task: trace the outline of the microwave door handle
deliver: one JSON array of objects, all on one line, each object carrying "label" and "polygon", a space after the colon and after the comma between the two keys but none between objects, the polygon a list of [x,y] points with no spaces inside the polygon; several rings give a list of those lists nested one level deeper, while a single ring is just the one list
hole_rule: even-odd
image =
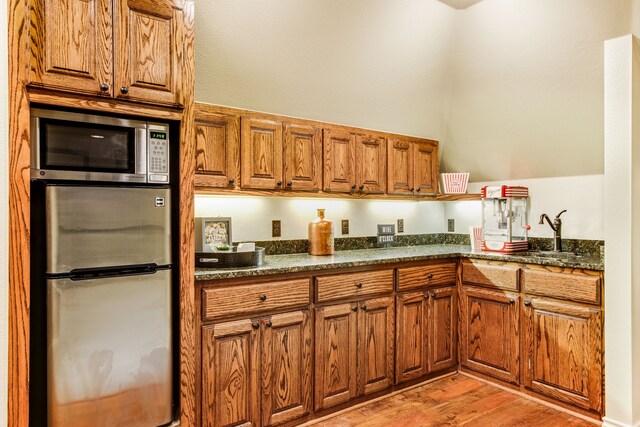
[{"label": "microwave door handle", "polygon": [[141,175],[145,176],[145,182],[147,182],[146,178],[148,173],[148,154],[147,150],[148,146],[148,131],[146,127],[142,128],[135,128],[135,174]]}]

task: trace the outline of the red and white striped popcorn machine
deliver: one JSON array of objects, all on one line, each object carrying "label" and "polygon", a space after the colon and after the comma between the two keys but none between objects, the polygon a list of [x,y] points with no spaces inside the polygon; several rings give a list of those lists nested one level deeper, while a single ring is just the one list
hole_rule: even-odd
[{"label": "red and white striped popcorn machine", "polygon": [[509,252],[528,251],[528,232],[531,228],[528,222],[528,188],[519,186],[504,186],[486,186],[482,188],[482,228],[483,240],[482,249],[486,251]]}]

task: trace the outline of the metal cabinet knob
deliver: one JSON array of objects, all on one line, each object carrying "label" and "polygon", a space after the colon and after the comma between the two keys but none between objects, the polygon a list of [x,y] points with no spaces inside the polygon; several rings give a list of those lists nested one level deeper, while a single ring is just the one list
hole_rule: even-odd
[{"label": "metal cabinet knob", "polygon": [[515,304],[515,299],[511,298],[509,302],[511,304]]},{"label": "metal cabinet knob", "polygon": [[531,306],[531,300],[525,300],[524,305],[528,307],[529,306]]},{"label": "metal cabinet knob", "polygon": [[288,186],[286,187],[292,187],[292,183],[293,184],[291,180],[289,180],[286,185]]},{"label": "metal cabinet knob", "polygon": [[426,291],[424,294],[424,298],[427,299],[429,299],[430,296],[429,295]]},{"label": "metal cabinet knob", "polygon": [[357,312],[358,308],[357,306],[354,306],[354,308],[353,306],[351,310],[354,312]]},{"label": "metal cabinet knob", "polygon": [[411,187],[409,191],[413,192],[414,190],[413,186],[412,189]]},{"label": "metal cabinet knob", "polygon": [[273,326],[272,322],[270,321],[269,320],[266,324],[267,327],[270,328]]},{"label": "metal cabinet knob", "polygon": [[120,88],[120,92],[124,95],[126,95],[129,91],[128,87],[123,86],[123,87]]},{"label": "metal cabinet knob", "polygon": [[435,299],[437,298],[437,294],[436,293],[432,293],[431,295],[432,299],[436,300]]},{"label": "metal cabinet knob", "polygon": [[257,323],[252,323],[252,328],[255,330],[259,329],[259,324]]},{"label": "metal cabinet knob", "polygon": [[103,92],[107,92],[109,89],[109,85],[105,83],[104,83],[100,85],[100,91]]},{"label": "metal cabinet knob", "polygon": [[360,185],[359,190],[362,191],[364,190],[365,186],[364,185]]},{"label": "metal cabinet knob", "polygon": [[267,296],[263,294],[264,295],[260,295],[260,297],[259,297],[261,301],[265,301],[267,300]]},{"label": "metal cabinet knob", "polygon": [[415,191],[420,192],[421,190],[421,188],[419,188]]},{"label": "metal cabinet knob", "polygon": [[433,274],[432,273],[428,273],[427,275],[426,273],[426,277],[427,279],[431,279],[433,278]]},{"label": "metal cabinet knob", "polygon": [[278,181],[276,185],[279,187],[281,187],[283,183],[281,182],[283,181]]},{"label": "metal cabinet knob", "polygon": [[366,311],[367,309],[366,305],[362,305],[361,308],[363,311]]},{"label": "metal cabinet knob", "polygon": [[358,282],[356,285],[357,288],[360,289],[364,286],[363,285],[361,282]]},{"label": "metal cabinet knob", "polygon": [[356,190],[357,187],[354,183],[351,187],[352,190]]},{"label": "metal cabinet knob", "polygon": [[235,179],[234,178],[230,178],[228,181],[229,185],[233,185],[235,183]]}]

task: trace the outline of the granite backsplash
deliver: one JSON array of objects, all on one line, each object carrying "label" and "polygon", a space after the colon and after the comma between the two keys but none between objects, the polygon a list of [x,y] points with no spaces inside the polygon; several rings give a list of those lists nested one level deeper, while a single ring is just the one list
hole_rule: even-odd
[{"label": "granite backsplash", "polygon": [[[395,247],[442,244],[455,245],[470,245],[470,239],[468,234],[448,233],[435,233],[431,234],[405,235],[396,235]],[[307,239],[298,239],[294,240],[282,240],[256,241],[256,246],[265,248],[266,255],[277,255],[307,253],[309,248]],[[563,250],[581,254],[604,255],[604,240],[563,239]],[[376,236],[367,236],[365,237],[345,237],[335,238],[335,251],[365,249],[372,249],[378,247]],[[548,251],[553,249],[553,238],[529,238],[530,250]]]}]

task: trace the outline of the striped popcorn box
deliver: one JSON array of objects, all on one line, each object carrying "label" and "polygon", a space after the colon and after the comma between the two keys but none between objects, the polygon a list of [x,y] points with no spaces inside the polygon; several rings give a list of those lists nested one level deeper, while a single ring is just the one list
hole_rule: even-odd
[{"label": "striped popcorn box", "polygon": [[447,194],[461,194],[466,193],[467,189],[467,185],[469,177],[469,173],[441,173],[444,187],[444,192]]},{"label": "striped popcorn box", "polygon": [[482,226],[470,226],[469,229],[470,238],[471,246],[472,251],[478,251],[482,250],[483,237],[482,236]]}]

